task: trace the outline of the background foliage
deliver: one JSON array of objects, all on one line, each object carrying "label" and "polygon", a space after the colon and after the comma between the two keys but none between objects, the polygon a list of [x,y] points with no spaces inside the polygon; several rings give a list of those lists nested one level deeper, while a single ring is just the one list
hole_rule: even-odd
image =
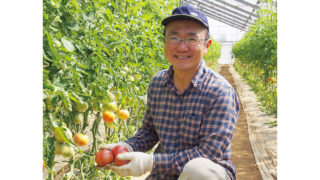
[{"label": "background foliage", "polygon": [[277,65],[277,19],[276,2],[269,0],[265,0],[261,2],[263,7],[263,8],[258,11],[259,18],[251,27],[241,40],[234,45],[232,50],[235,56],[236,60],[234,65],[236,69],[244,79],[246,79],[251,88],[258,96],[260,101],[263,106],[263,110],[276,116],[277,114]]},{"label": "background foliage", "polygon": [[221,53],[221,44],[213,39],[214,38],[211,38],[212,42],[211,46],[209,48],[207,53],[204,57],[204,59],[207,63],[207,65],[211,68],[216,71],[218,71],[219,64],[218,61],[219,57],[220,59]]},{"label": "background foliage", "polygon": [[[160,23],[163,18],[169,15],[174,8],[178,5],[178,1],[160,0],[155,1],[149,0],[125,0],[121,1],[111,0],[43,0],[43,7],[43,148],[43,157],[46,170],[49,174],[47,179],[55,179],[59,173],[63,179],[109,179],[120,178],[108,170],[96,170],[94,163],[94,155],[101,143],[119,142],[132,135],[140,125],[144,114],[146,99],[146,91],[151,78],[157,71],[170,67],[163,54],[163,28]],[[106,104],[112,102],[116,102],[119,109],[128,109],[131,115],[127,121],[121,121],[117,118],[112,127],[104,125],[105,137],[98,133],[102,121],[101,115]],[[70,158],[55,155],[55,144],[57,140],[56,134],[63,138],[64,144],[75,152]],[[79,132],[89,134],[92,138],[87,148],[78,148],[72,140],[72,135]],[[206,58],[214,60],[218,58],[220,50],[211,48]],[[67,162],[69,169],[64,169],[58,173],[57,164]],[[76,119],[83,115],[83,121],[79,124]],[[67,134],[71,131],[71,136]]]}]

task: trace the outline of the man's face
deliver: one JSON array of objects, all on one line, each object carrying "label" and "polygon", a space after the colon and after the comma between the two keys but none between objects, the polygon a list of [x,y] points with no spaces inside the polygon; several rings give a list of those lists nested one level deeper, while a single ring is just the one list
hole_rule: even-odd
[{"label": "man's face", "polygon": [[[165,45],[164,52],[167,59],[173,66],[175,70],[186,71],[190,71],[197,70],[200,64],[203,57],[207,52],[207,50],[211,43],[211,40],[205,41],[206,35],[207,30],[202,26],[198,23],[188,20],[176,20],[169,23],[166,27],[166,35],[167,39],[165,39]],[[177,44],[173,44],[169,42],[168,38],[178,38],[176,37],[184,39],[191,39],[202,40],[198,44],[194,45],[188,45],[183,41],[181,41]]]}]

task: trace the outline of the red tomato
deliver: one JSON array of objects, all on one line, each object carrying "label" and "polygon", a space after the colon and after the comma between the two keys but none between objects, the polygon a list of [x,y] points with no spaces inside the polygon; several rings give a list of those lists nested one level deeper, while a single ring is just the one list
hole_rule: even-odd
[{"label": "red tomato", "polygon": [[131,161],[129,160],[119,160],[117,157],[118,154],[129,152],[129,151],[125,146],[121,145],[119,145],[115,146],[112,150],[112,154],[115,158],[115,164],[116,166],[120,166],[126,164],[127,164]]},{"label": "red tomato", "polygon": [[276,79],[272,77],[268,77],[268,81],[274,83],[276,83]]},{"label": "red tomato", "polygon": [[98,166],[104,166],[113,162],[113,156],[111,152],[112,151],[110,151],[106,149],[101,149],[100,151],[96,153],[95,158],[95,162],[96,162]]}]

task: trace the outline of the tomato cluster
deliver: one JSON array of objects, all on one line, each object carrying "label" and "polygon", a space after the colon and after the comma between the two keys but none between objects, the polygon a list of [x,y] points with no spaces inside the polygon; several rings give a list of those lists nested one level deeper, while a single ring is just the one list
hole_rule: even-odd
[{"label": "tomato cluster", "polygon": [[120,120],[125,120],[129,118],[130,114],[128,110],[118,108],[116,102],[111,102],[102,105],[102,108],[104,111],[102,115],[102,117],[105,123],[109,126],[111,126],[114,121],[116,117],[116,115],[118,116]]}]

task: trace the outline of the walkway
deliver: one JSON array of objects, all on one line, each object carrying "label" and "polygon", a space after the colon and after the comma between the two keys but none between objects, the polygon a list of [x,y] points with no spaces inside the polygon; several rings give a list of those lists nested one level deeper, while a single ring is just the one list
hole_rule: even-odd
[{"label": "walkway", "polygon": [[[231,158],[236,167],[237,171],[237,179],[240,180],[262,180],[258,167],[257,167],[254,155],[249,138],[247,120],[242,105],[241,105],[239,117],[237,123],[236,129],[232,140],[231,145],[232,154]],[[233,77],[229,71],[230,65],[222,65],[220,69],[220,74],[226,78],[235,89],[236,89],[235,83]]]},{"label": "walkway", "polygon": [[272,180],[277,179],[277,126],[268,125],[268,123],[275,121],[275,118],[268,115],[260,110],[256,95],[235,70],[232,65],[226,64],[220,66],[219,73],[225,77],[229,81],[239,94],[241,106],[239,117],[233,139],[231,143],[232,152],[232,156],[231,158],[237,169],[237,180],[257,180],[261,179],[268,180]]}]

